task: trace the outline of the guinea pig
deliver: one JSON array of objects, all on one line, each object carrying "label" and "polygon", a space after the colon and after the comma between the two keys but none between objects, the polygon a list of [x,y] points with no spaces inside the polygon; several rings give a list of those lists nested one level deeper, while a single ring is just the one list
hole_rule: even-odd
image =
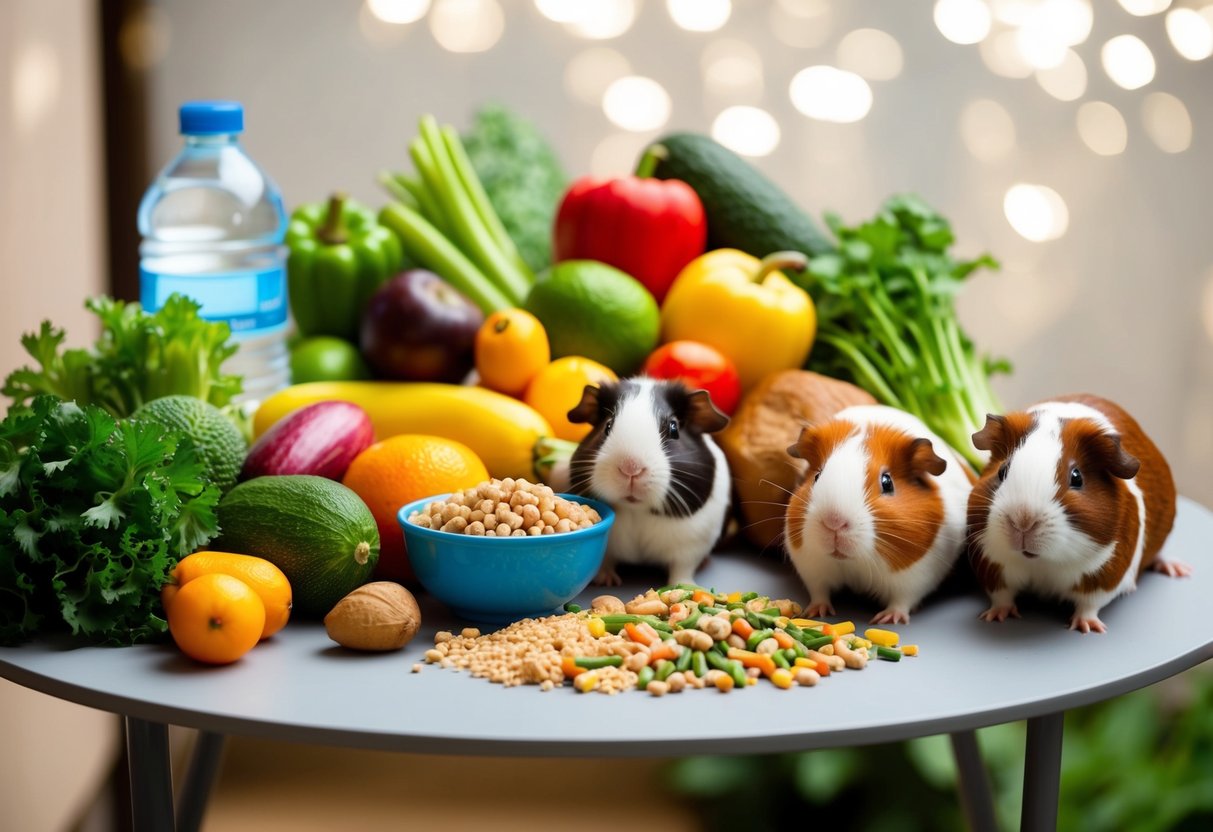
[{"label": "guinea pig", "polygon": [[963,550],[967,501],[974,478],[969,466],[919,419],[895,408],[875,405],[847,407],[829,421],[803,428],[798,440],[787,452],[808,462],[806,477],[790,498],[786,514],[785,541],[791,561],[810,594],[806,615],[811,617],[834,613],[830,593],[843,586],[872,595],[885,607],[871,619],[873,623],[907,623],[911,612],[947,575]]},{"label": "guinea pig", "polygon": [[568,466],[572,491],[593,494],[611,505],[616,514],[597,584],[620,585],[617,563],[649,563],[667,566],[670,583],[689,582],[723,531],[730,495],[730,475],[726,459],[710,435],[728,425],[728,418],[715,408],[706,390],[691,391],[681,383],[636,377],[598,386],[586,385],[581,402],[567,414],[570,422],[591,424],[593,428],[574,453]]},{"label": "guinea pig", "polygon": [[1015,602],[1018,591],[1028,589],[1074,603],[1070,630],[1107,632],[1097,614],[1112,599],[1135,589],[1141,570],[1151,568],[1172,576],[1187,576],[1192,570],[1184,563],[1159,559],[1159,552],[1172,526],[1176,508],[1176,493],[1170,469],[1162,454],[1129,414],[1112,402],[1091,395],[1075,395],[1039,403],[1022,412],[988,416],[986,426],[972,437],[976,447],[991,452],[991,458],[973,491],[969,503],[970,561],[992,604],[980,617],[986,621],[1003,621],[1009,616],[1020,617]]}]

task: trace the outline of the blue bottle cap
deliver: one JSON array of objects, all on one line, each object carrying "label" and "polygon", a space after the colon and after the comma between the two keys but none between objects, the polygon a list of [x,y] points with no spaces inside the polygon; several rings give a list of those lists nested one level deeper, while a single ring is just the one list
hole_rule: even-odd
[{"label": "blue bottle cap", "polygon": [[180,133],[184,135],[211,135],[239,133],[243,132],[243,107],[239,102],[215,100],[185,102],[179,110]]}]

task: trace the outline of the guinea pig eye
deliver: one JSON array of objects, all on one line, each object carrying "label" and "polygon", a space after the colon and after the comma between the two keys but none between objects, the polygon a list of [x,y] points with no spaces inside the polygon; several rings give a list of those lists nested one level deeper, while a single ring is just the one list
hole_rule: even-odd
[{"label": "guinea pig eye", "polygon": [[672,439],[679,439],[679,430],[677,418],[670,418],[667,425],[667,435]]},{"label": "guinea pig eye", "polygon": [[1075,489],[1083,487],[1083,477],[1077,466],[1071,468],[1069,480],[1069,487]]},{"label": "guinea pig eye", "polygon": [[1000,467],[997,474],[999,482],[1001,482],[1006,480],[1009,468],[1009,463],[1004,463]]},{"label": "guinea pig eye", "polygon": [[608,436],[613,428],[614,418],[610,418],[604,423],[603,432],[604,436]]},{"label": "guinea pig eye", "polygon": [[813,481],[815,483],[819,480],[822,472],[819,470],[814,474]]},{"label": "guinea pig eye", "polygon": [[885,472],[881,474],[880,480],[881,492],[886,495],[894,493],[894,486],[893,479],[890,473]]}]

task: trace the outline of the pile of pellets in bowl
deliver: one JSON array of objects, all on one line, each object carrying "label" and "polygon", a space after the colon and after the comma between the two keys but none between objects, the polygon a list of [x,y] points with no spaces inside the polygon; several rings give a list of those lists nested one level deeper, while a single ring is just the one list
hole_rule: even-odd
[{"label": "pile of pellets in bowl", "polygon": [[589,528],[602,520],[594,508],[559,497],[549,485],[530,482],[523,478],[490,479],[476,486],[429,503],[424,510],[411,513],[407,521],[420,527],[451,533],[491,537],[520,537],[556,534]]},{"label": "pile of pellets in bowl", "polygon": [[662,590],[651,589],[627,602],[609,594],[596,597],[586,612],[570,604],[566,614],[523,619],[488,635],[469,627],[458,634],[441,630],[425,656],[426,663],[469,673],[508,687],[532,683],[545,692],[568,683],[582,694],[594,691],[611,695],[637,688],[657,697],[691,688],[714,688],[721,692],[752,686],[765,677],[777,688],[812,687],[834,672],[864,669],[872,658],[898,662],[902,656],[917,656],[917,645],[898,646],[898,633],[871,627],[860,638],[851,621],[830,623],[799,618],[800,606],[788,600],[774,600],[756,593],[717,594],[705,588],[682,584]]}]

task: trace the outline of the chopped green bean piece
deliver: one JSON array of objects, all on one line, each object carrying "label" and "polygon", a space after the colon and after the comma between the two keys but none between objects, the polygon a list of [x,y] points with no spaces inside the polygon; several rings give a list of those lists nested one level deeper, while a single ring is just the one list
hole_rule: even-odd
[{"label": "chopped green bean piece", "polygon": [[615,655],[605,656],[587,657],[581,656],[575,657],[574,664],[579,667],[589,670],[597,669],[605,667],[617,667],[622,665],[623,661],[622,657]]},{"label": "chopped green bean piece", "polygon": [[692,659],[695,651],[688,647],[684,647],[682,651],[675,662],[675,669],[679,672],[683,672],[691,668]]},{"label": "chopped green bean piece", "polygon": [[778,617],[781,615],[780,611],[778,607],[769,607],[761,611],[761,614],[773,617]]},{"label": "chopped green bean piece", "polygon": [[761,642],[768,638],[772,637],[774,631],[771,629],[757,629],[749,637],[746,642],[747,650],[754,651]]},{"label": "chopped green bean piece", "polygon": [[702,617],[703,613],[701,610],[696,610],[685,619],[675,625],[676,628],[681,629],[689,629],[694,628],[698,620]]},{"label": "chopped green bean piece", "polygon": [[675,671],[675,663],[665,659],[658,661],[655,675],[656,681],[666,681],[670,675]]},{"label": "chopped green bean piece", "polygon": [[651,666],[646,665],[637,673],[637,689],[641,690],[645,690],[650,681],[654,680],[655,672]]},{"label": "chopped green bean piece", "polygon": [[571,613],[576,613],[581,611],[581,607],[577,604],[572,602],[569,602],[564,605],[564,611]]},{"label": "chopped green bean piece", "polygon": [[757,592],[750,591],[745,593],[740,597],[740,601],[744,603],[759,597]]},{"label": "chopped green bean piece", "polygon": [[877,656],[878,658],[896,662],[901,660],[902,652],[898,649],[878,645],[876,648]]},{"label": "chopped green bean piece", "polygon": [[816,650],[823,646],[833,643],[833,637],[829,636],[821,636],[821,637],[810,639],[804,642],[805,647],[810,650]]},{"label": "chopped green bean piece", "polygon": [[776,666],[786,669],[790,669],[790,663],[781,651],[776,651],[771,654],[770,655]]},{"label": "chopped green bean piece", "polygon": [[702,678],[706,675],[708,668],[707,658],[705,653],[701,651],[690,651],[692,654],[692,660],[691,669],[697,677]]}]

